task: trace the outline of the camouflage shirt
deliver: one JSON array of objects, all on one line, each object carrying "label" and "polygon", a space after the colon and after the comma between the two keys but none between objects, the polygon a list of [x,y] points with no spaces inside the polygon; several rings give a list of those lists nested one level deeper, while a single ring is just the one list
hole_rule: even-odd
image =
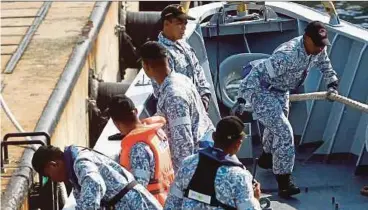
[{"label": "camouflage shirt", "polygon": [[[179,40],[175,42],[172,41],[163,36],[162,31],[158,37],[158,42],[165,46],[169,53],[169,57],[168,62],[169,60],[170,69],[176,71],[174,72],[180,73],[188,77],[195,85],[202,99],[209,101],[211,97],[210,86],[209,82],[207,81],[205,76],[204,71],[200,64],[192,47],[184,40]],[[156,96],[159,88],[157,83],[154,81],[152,81],[154,92]]]},{"label": "camouflage shirt", "polygon": [[303,83],[305,78],[308,74],[310,69],[314,67],[321,71],[327,85],[338,80],[336,72],[332,68],[330,60],[328,56],[326,48],[317,55],[308,55],[304,47],[303,35],[291,40],[280,45],[269,58],[258,60],[251,62],[253,68],[246,78],[245,77],[240,86],[239,93],[240,98],[248,89],[260,88],[260,79],[264,81],[276,88],[280,90],[288,91],[296,88]]},{"label": "camouflage shirt", "polygon": [[[76,210],[95,209],[100,209],[101,201],[109,201],[116,195],[134,179],[133,175],[113,160],[95,152],[88,150],[83,150],[72,146],[72,155],[74,160],[73,167],[78,183],[73,183],[73,194],[76,200]],[[162,209],[161,205],[157,201],[142,185],[138,184],[125,195],[115,206],[116,209]]]},{"label": "camouflage shirt", "polygon": [[[215,187],[216,199],[222,203],[230,206],[235,207],[239,210],[260,210],[260,203],[255,199],[252,184],[252,175],[246,170],[240,167],[228,166],[220,166],[217,171],[215,179]],[[199,155],[195,154],[185,159],[177,173],[174,181],[171,186],[169,194],[165,204],[164,209],[169,210],[184,209],[188,210],[193,209],[221,210],[222,208],[210,206],[201,202],[184,197],[184,192],[187,188],[196,170],[199,160]]]},{"label": "camouflage shirt", "polygon": [[190,81],[187,76],[173,72],[168,76],[166,77],[164,81],[160,86],[158,94],[157,114],[166,118],[167,122],[165,129],[169,142],[174,170],[175,172],[180,165],[181,161],[186,157],[196,152],[199,145],[199,141],[205,137],[207,133],[214,130],[214,127],[201,101],[201,99],[194,85]]}]

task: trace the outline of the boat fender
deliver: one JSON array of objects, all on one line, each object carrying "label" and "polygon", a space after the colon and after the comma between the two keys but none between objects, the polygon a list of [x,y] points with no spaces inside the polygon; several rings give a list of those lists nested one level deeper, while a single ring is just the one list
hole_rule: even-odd
[{"label": "boat fender", "polygon": [[162,30],[162,21],[159,19],[161,18],[160,13],[162,12],[135,12],[127,11],[126,18],[126,31],[129,36],[134,38],[132,42],[136,48],[138,48],[144,44],[147,40],[157,41],[159,32]]},{"label": "boat fender", "polygon": [[364,196],[368,196],[368,186],[364,186],[361,190],[361,194]]}]

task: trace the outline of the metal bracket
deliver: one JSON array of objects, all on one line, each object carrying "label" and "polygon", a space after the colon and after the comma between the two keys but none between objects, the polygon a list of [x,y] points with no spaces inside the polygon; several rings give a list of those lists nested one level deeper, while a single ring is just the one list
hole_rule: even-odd
[{"label": "metal bracket", "polygon": [[114,28],[114,32],[117,37],[121,31],[125,31],[126,29],[126,27],[124,25],[116,24]]}]

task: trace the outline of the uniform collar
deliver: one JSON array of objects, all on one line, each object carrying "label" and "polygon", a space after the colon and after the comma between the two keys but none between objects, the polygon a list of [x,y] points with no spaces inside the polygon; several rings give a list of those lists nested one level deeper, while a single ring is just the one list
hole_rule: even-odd
[{"label": "uniform collar", "polygon": [[175,76],[176,73],[174,71],[170,71],[172,72],[166,77],[161,85],[159,85],[158,97],[160,97],[160,96],[165,89],[171,82],[172,77]]},{"label": "uniform collar", "polygon": [[176,42],[175,40],[175,42],[169,39],[164,36],[162,31],[161,31],[158,36],[158,40],[166,45],[172,46],[176,45],[177,40]]},{"label": "uniform collar", "polygon": [[311,56],[313,55],[308,55],[306,51],[306,49],[304,45],[304,38],[305,37],[301,36],[299,42],[299,47],[300,51],[302,54],[304,56],[309,58]]},{"label": "uniform collar", "polygon": [[303,56],[308,56],[308,55],[305,48],[304,43],[304,38],[305,37],[301,36],[299,42],[299,46],[300,52],[301,52]]}]

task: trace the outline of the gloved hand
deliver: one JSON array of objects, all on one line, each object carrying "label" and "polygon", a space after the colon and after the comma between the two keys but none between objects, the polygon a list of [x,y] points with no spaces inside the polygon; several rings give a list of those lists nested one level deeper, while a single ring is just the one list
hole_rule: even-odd
[{"label": "gloved hand", "polygon": [[246,103],[245,99],[241,98],[238,98],[237,101],[231,109],[230,111],[230,115],[237,116],[238,116],[242,115],[245,110],[245,105]]},{"label": "gloved hand", "polygon": [[338,87],[338,81],[333,81],[335,82],[332,82],[327,85],[327,89],[331,90],[330,89],[337,91]]},{"label": "gloved hand", "polygon": [[[338,89],[338,81],[334,81],[336,82],[329,83],[327,86],[328,91],[327,89],[327,95],[330,95],[331,93],[338,94],[337,87]],[[328,99],[331,103],[333,101],[329,99]]]},{"label": "gloved hand", "polygon": [[254,121],[253,118],[251,108],[250,106],[247,106],[245,99],[241,98],[238,98],[236,103],[234,105],[230,111],[230,115],[236,116],[238,117],[245,123],[253,122]]}]

